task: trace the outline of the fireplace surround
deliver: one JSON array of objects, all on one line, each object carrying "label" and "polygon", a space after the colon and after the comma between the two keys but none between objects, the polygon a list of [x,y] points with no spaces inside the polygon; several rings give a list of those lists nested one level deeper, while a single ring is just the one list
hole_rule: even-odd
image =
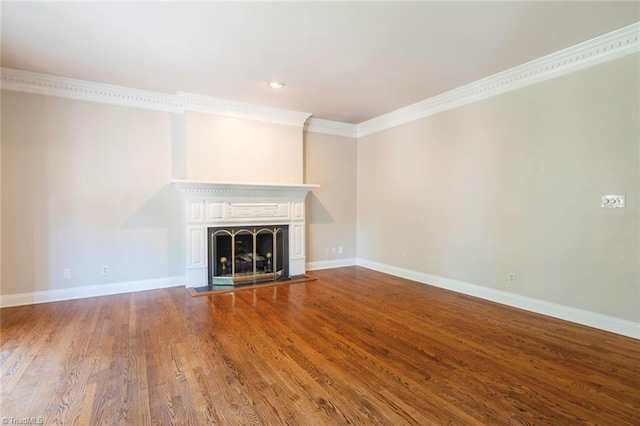
[{"label": "fireplace surround", "polygon": [[210,181],[174,179],[171,183],[184,194],[185,248],[186,260],[186,287],[206,286],[210,284],[209,264],[212,260],[209,246],[210,228],[225,228],[238,230],[269,229],[286,228],[287,248],[287,275],[291,277],[305,275],[305,198],[308,192],[320,185],[304,184],[274,184],[215,182]]}]

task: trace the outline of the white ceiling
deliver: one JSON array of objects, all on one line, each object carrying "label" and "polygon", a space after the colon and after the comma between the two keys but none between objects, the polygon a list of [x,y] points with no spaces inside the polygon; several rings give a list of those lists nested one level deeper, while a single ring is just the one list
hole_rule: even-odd
[{"label": "white ceiling", "polygon": [[[172,94],[178,91],[190,92],[224,99],[312,113],[314,117],[351,123],[358,123],[428,98],[622,27],[640,21],[640,2],[397,2],[130,2],[22,2],[1,3],[1,65],[5,67]],[[288,85],[279,91],[269,88],[267,82],[272,79],[284,80]]]}]

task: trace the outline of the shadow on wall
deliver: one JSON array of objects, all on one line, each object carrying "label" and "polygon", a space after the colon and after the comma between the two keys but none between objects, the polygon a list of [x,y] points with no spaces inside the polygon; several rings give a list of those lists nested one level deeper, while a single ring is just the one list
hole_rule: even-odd
[{"label": "shadow on wall", "polygon": [[166,185],[153,196],[133,215],[123,224],[123,229],[164,229],[167,231],[168,255],[168,272],[170,276],[176,276],[183,275],[185,266],[185,254],[184,249],[185,245],[183,223],[183,203],[182,194],[170,185]]},{"label": "shadow on wall", "polygon": [[312,191],[307,195],[306,214],[306,218],[307,224],[331,224],[335,223],[335,219],[331,215],[322,203]]}]

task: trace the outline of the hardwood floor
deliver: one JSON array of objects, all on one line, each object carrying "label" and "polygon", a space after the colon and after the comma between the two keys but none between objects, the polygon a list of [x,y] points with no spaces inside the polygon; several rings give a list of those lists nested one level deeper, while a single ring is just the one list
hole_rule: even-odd
[{"label": "hardwood floor", "polygon": [[319,280],[203,297],[192,297],[184,287],[13,308],[2,309],[1,417],[42,417],[44,424],[225,425],[442,424],[569,424],[640,425],[640,341],[521,311],[356,267],[310,272]]}]

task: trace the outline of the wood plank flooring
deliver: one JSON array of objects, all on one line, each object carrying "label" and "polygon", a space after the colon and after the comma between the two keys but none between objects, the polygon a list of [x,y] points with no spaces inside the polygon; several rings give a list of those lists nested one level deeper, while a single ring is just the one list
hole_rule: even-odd
[{"label": "wood plank flooring", "polygon": [[640,425],[640,341],[499,305],[360,268],[350,267],[309,273],[319,280],[202,297],[192,297],[184,287],[3,309],[1,329],[1,417],[42,418],[44,424],[121,425],[302,425],[557,424]]}]

